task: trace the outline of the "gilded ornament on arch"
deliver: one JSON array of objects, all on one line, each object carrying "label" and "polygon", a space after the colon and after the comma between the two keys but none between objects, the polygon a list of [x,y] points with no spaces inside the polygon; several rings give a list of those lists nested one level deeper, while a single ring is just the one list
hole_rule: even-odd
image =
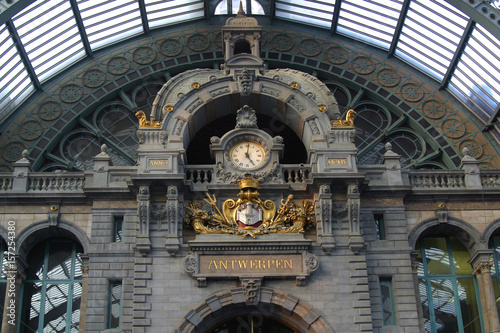
[{"label": "gilded ornament on arch", "polygon": [[162,126],[162,122],[156,121],[154,117],[151,117],[151,120],[148,121],[144,112],[143,111],[139,111],[135,114],[139,121],[139,128],[159,128]]},{"label": "gilded ornament on arch", "polygon": [[174,109],[175,108],[171,105],[166,105],[164,108],[165,111],[168,112],[172,112]]},{"label": "gilded ornament on arch", "polygon": [[277,233],[304,233],[306,229],[312,226],[315,220],[314,205],[311,201],[305,200],[300,204],[293,202],[293,195],[289,195],[286,200],[282,199],[278,209],[272,200],[261,200],[258,190],[260,180],[249,176],[238,181],[240,189],[237,200],[227,199],[222,204],[222,210],[218,207],[215,195],[206,194],[207,198],[203,200],[212,208],[210,212],[203,208],[203,202],[191,202],[186,208],[186,223],[199,234],[230,234],[241,235],[243,239],[247,236],[254,238],[258,235]]},{"label": "gilded ornament on arch", "polygon": [[318,106],[318,110],[322,112],[325,112],[328,108],[325,104],[321,104],[319,105]]},{"label": "gilded ornament on arch", "polygon": [[300,85],[298,84],[300,83],[293,81],[295,82],[292,82],[289,84],[290,88],[294,89],[298,89]]},{"label": "gilded ornament on arch", "polygon": [[353,121],[355,117],[358,114],[352,109],[348,110],[347,112],[345,121],[339,118],[338,120],[332,120],[331,123],[332,127],[352,127],[354,126],[354,122]]},{"label": "gilded ornament on arch", "polygon": [[201,84],[197,82],[193,82],[191,86],[192,86],[192,88],[196,90],[200,88],[201,85],[199,85]]}]

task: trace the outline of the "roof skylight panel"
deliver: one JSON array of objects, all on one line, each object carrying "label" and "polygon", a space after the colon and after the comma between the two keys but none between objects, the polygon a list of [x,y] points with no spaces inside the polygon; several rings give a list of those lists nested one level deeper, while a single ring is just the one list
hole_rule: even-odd
[{"label": "roof skylight panel", "polygon": [[38,1],[29,6],[13,18],[13,23],[16,28],[27,54],[38,77],[41,82],[45,81],[55,74],[84,57],[85,53],[83,45],[80,41],[80,36],[72,10],[69,1],[62,0],[56,1],[54,0]]},{"label": "roof skylight panel", "polygon": [[188,0],[180,2],[175,0],[171,1],[145,0],[145,2],[147,15],[150,28],[160,27],[172,24],[196,19],[204,17],[204,1],[196,0]]},{"label": "roof skylight panel", "polygon": [[85,29],[92,49],[98,49],[144,32],[138,2],[133,0],[123,1],[118,1],[112,0],[104,1],[80,0],[78,4]]},{"label": "roof skylight panel", "polygon": [[384,0],[351,0],[347,1],[343,1],[341,5],[340,15],[337,27],[337,32],[380,47],[387,49],[389,48],[396,28],[401,9],[403,4],[403,0],[394,0],[390,1]]},{"label": "roof skylight panel", "polygon": [[471,108],[475,111],[480,111],[478,115],[485,119],[492,115],[500,101],[500,70],[497,63],[493,63],[500,51],[500,41],[482,26],[477,23],[466,46],[450,82],[450,85],[459,91],[463,96],[468,97]]},{"label": "roof skylight panel", "polygon": [[321,27],[326,28],[330,28],[332,23],[333,13],[335,4],[335,0],[325,1],[300,1],[300,2],[292,0],[276,0],[275,11],[276,17]]},{"label": "roof skylight panel", "polygon": [[14,43],[5,25],[0,26],[0,120],[4,119],[14,108],[18,104],[26,97],[34,91],[34,87],[14,44]]},{"label": "roof skylight panel", "polygon": [[398,44],[395,55],[399,57],[439,80],[443,79],[459,44],[468,22],[468,18],[455,8],[447,4],[443,1],[428,0],[422,1],[413,0],[411,2]]}]

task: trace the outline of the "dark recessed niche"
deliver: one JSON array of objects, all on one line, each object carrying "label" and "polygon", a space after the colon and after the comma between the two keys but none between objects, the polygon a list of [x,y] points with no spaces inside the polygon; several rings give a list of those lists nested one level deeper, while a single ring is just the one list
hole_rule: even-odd
[{"label": "dark recessed niche", "polygon": [[[209,148],[210,142],[210,138],[214,136],[221,137],[229,131],[235,128],[236,120],[236,115],[232,114],[217,119],[201,128],[191,141],[186,153],[189,165],[204,164],[213,164],[216,162],[211,158]],[[307,152],[302,142],[293,130],[276,119],[262,114],[258,114],[258,125],[259,129],[264,130],[273,137],[277,135],[283,137],[285,146],[284,153],[281,164],[298,164],[307,162]]]}]

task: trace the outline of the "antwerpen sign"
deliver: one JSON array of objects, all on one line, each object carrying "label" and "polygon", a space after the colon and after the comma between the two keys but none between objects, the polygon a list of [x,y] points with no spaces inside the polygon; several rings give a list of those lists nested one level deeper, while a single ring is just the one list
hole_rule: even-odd
[{"label": "antwerpen sign", "polygon": [[312,254],[304,251],[302,254],[262,254],[258,255],[242,254],[201,254],[193,253],[184,258],[184,269],[190,274],[200,280],[211,278],[219,279],[224,278],[238,278],[251,276],[268,277],[294,277],[302,281],[307,276],[318,268],[319,263],[317,257]]},{"label": "antwerpen sign", "polygon": [[225,255],[200,255],[200,274],[207,276],[228,276],[252,275],[256,274],[265,276],[268,275],[295,275],[303,273],[303,261],[302,255],[295,254],[293,255],[262,255],[258,256],[252,255],[235,255],[231,256]]}]

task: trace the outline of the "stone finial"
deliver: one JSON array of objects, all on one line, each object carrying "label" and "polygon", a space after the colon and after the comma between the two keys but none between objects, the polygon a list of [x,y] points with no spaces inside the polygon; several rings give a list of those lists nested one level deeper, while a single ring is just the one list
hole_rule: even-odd
[{"label": "stone finial", "polygon": [[462,161],[472,162],[474,161],[478,161],[475,158],[470,155],[470,149],[468,147],[464,147],[462,150]]},{"label": "stone finial", "polygon": [[17,165],[23,165],[30,164],[30,162],[28,158],[29,154],[28,150],[26,149],[24,149],[21,154],[21,158],[18,160],[16,162]]},{"label": "stone finial", "polygon": [[105,144],[104,143],[101,147],[101,154],[103,155],[107,155],[108,150],[108,146]]},{"label": "stone finial", "polygon": [[385,153],[383,156],[387,158],[388,157],[398,157],[399,159],[399,155],[392,150],[392,144],[389,142],[388,141],[385,145],[386,152]]},{"label": "stone finial", "polygon": [[238,13],[237,11],[237,17],[245,17],[246,15],[246,14],[243,9],[243,6],[242,1],[240,1]]}]

